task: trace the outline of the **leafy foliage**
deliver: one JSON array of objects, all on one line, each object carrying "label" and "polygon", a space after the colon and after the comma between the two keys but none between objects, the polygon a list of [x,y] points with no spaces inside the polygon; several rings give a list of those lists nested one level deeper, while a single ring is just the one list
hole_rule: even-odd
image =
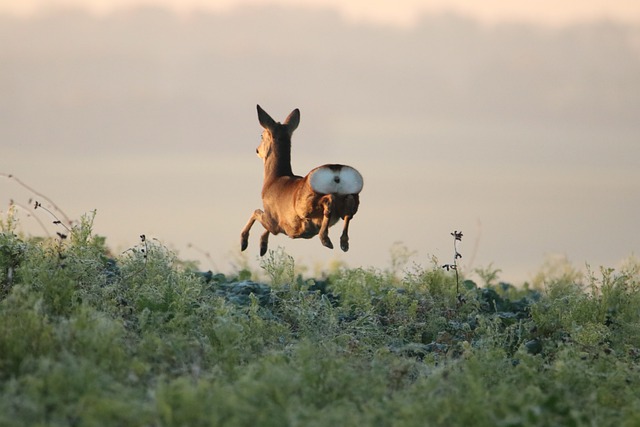
[{"label": "leafy foliage", "polygon": [[261,265],[271,283],[251,282],[244,271],[233,277],[192,272],[159,242],[146,240],[117,258],[111,257],[103,239],[91,233],[92,215],[73,225],[67,238],[33,240],[16,236],[9,220],[3,220],[0,248],[0,425],[182,425],[282,426],[373,425],[415,426],[636,425],[640,422],[640,400],[637,392],[640,380],[640,265],[635,260],[618,272],[607,268],[581,282],[572,275],[548,276],[537,286],[512,287],[487,274],[483,288],[439,267],[424,269],[416,267],[399,278],[397,265],[388,270],[336,268],[324,280],[304,279],[296,270],[293,258],[281,251],[270,252]]}]

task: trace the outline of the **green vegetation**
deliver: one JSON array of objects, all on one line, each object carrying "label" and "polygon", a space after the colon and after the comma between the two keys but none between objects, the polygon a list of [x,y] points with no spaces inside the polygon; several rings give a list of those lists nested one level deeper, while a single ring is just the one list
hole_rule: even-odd
[{"label": "green vegetation", "polygon": [[115,259],[109,256],[103,239],[91,233],[92,216],[85,217],[67,233],[44,241],[15,236],[11,214],[2,220],[0,235],[0,426],[40,426],[438,426],[640,426],[640,263],[634,262],[617,272],[606,268],[582,280],[571,272],[540,277],[537,283],[519,288],[495,281],[495,271],[482,271],[483,287],[436,266],[399,273],[397,265],[388,270],[336,268],[322,280],[302,278],[296,271],[293,258],[279,251],[269,253],[261,265],[268,283],[251,282],[257,272],[239,271],[236,277],[196,273],[155,240],[143,242]]}]

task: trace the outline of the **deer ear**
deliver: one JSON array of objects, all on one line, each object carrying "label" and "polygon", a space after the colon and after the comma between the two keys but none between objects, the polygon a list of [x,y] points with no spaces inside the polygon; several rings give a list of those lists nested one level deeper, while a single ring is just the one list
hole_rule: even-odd
[{"label": "deer ear", "polygon": [[300,113],[299,109],[295,108],[285,120],[283,124],[287,126],[290,134],[298,127],[300,120]]},{"label": "deer ear", "polygon": [[259,122],[263,128],[268,129],[270,130],[275,128],[276,122],[258,105],[257,104],[257,109]]}]

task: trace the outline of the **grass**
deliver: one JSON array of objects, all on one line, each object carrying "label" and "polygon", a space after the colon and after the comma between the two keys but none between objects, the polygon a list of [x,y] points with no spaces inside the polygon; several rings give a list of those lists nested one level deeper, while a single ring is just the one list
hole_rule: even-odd
[{"label": "grass", "polygon": [[321,280],[297,275],[293,258],[280,250],[268,254],[261,265],[267,283],[251,282],[258,272],[239,271],[235,277],[197,273],[158,242],[141,239],[140,245],[113,259],[101,237],[91,234],[92,216],[86,216],[61,237],[31,240],[14,234],[15,223],[8,214],[0,233],[0,426],[334,426],[444,426],[463,425],[486,426],[640,426],[640,263],[632,262],[619,271],[604,269],[581,278],[573,274],[546,275],[533,285],[518,288],[494,281],[495,275],[485,271],[483,287],[436,266],[400,272],[396,264],[389,270],[337,268]]}]

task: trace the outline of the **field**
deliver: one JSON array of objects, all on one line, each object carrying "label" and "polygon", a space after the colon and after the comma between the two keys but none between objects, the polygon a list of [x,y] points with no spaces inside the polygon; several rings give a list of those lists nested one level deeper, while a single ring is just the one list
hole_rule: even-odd
[{"label": "field", "polygon": [[482,283],[475,283],[437,265],[396,270],[334,268],[321,278],[303,278],[291,256],[279,250],[267,253],[259,272],[240,269],[235,275],[196,272],[194,264],[178,259],[160,243],[142,238],[139,245],[116,257],[110,254],[104,238],[91,234],[92,216],[84,217],[74,228],[49,240],[17,236],[11,215],[2,219],[0,238],[0,426],[541,426],[640,426],[640,263],[632,260],[617,272],[606,267],[582,276],[569,269],[542,277],[540,283],[516,287],[496,281],[491,271],[484,271]]}]

